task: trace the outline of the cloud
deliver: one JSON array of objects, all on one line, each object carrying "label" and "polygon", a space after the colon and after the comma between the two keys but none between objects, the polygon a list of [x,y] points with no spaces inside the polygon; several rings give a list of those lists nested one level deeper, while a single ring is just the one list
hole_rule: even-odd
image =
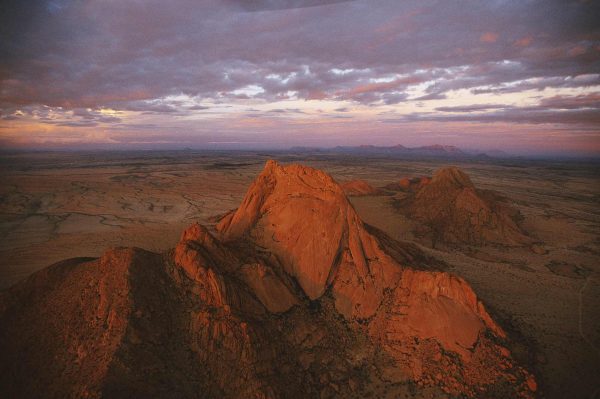
[{"label": "cloud", "polygon": [[442,100],[447,98],[446,94],[439,92],[433,92],[416,98],[414,98],[414,101],[419,101],[438,100]]},{"label": "cloud", "polygon": [[264,11],[283,10],[299,8],[314,7],[345,2],[353,0],[274,0],[230,0],[230,2],[244,9],[244,10],[253,12]]},{"label": "cloud", "polygon": [[418,84],[424,82],[426,78],[417,75],[405,77],[396,78],[389,81],[377,82],[370,82],[353,87],[348,90],[336,93],[336,97],[347,100],[352,100],[364,103],[370,103],[382,100],[387,104],[394,104],[407,98],[407,94],[404,92],[408,86]]},{"label": "cloud", "polygon": [[484,32],[480,37],[480,41],[484,43],[495,43],[498,39],[499,35],[498,33],[490,32]]},{"label": "cloud", "polygon": [[[476,67],[512,59],[521,66],[510,76],[514,80],[560,76],[573,76],[592,71],[600,56],[594,48],[580,44],[584,36],[597,35],[599,28],[589,25],[593,4],[572,4],[567,7],[554,0],[538,4],[505,2],[500,6],[477,4],[467,11],[444,2],[428,1],[421,5],[383,0],[375,8],[364,1],[332,3],[325,8],[295,8],[324,2],[267,1],[231,2],[229,7],[215,2],[174,0],[168,4],[150,0],[143,10],[131,2],[116,3],[63,1],[59,12],[49,12],[44,1],[30,10],[14,1],[17,20],[28,21],[23,27],[5,20],[12,34],[3,45],[3,74],[6,78],[0,98],[2,106],[33,103],[67,107],[99,107],[111,103],[152,100],[179,93],[206,98],[221,96],[235,98],[234,91],[253,84],[265,88],[264,98],[272,99],[294,90],[300,98],[313,99],[331,98],[337,93],[346,93],[339,98],[351,98],[361,102],[380,98],[377,94],[400,88],[401,82],[373,83],[368,80],[396,74],[412,75],[424,65],[438,71],[463,65],[472,65],[472,76],[499,84],[507,77],[493,69],[477,73]],[[405,16],[402,24],[412,26],[410,35],[385,37],[386,45],[372,47],[390,32],[381,30],[382,25],[397,26],[398,16]],[[513,53],[511,47],[500,45],[500,33],[513,43],[538,33],[542,39],[529,43],[527,54]],[[254,13],[235,12],[242,6],[266,10],[277,8],[282,11]],[[473,32],[490,47],[488,51],[472,45]],[[587,54],[592,58],[586,66],[568,59]],[[269,75],[280,75],[286,80],[265,79]],[[355,71],[345,74],[331,73],[334,69]],[[461,56],[451,55],[455,48],[463,48]],[[450,74],[449,80],[466,79]],[[508,30],[503,20],[513,20]],[[456,24],[464,19],[472,23]]]},{"label": "cloud", "polygon": [[518,47],[526,47],[530,45],[533,41],[533,37],[531,36],[526,36],[515,40],[514,45]]},{"label": "cloud", "polygon": [[478,105],[458,106],[453,106],[439,107],[435,108],[436,111],[447,112],[465,112],[467,113],[475,111],[484,111],[492,109],[496,109],[505,108],[507,105],[497,104],[476,104]]},{"label": "cloud", "polygon": [[592,108],[600,111],[600,92],[591,94],[572,96],[555,96],[547,98],[543,98],[540,102],[540,106],[543,108],[556,109],[569,109]]},{"label": "cloud", "polygon": [[589,96],[563,97],[556,97],[549,101],[542,101],[539,105],[521,107],[505,105],[479,105],[448,107],[437,107],[435,112],[414,113],[400,118],[389,118],[381,121],[385,123],[399,123],[421,121],[444,122],[498,123],[513,124],[546,124],[588,126],[600,131],[600,106],[597,95]]},{"label": "cloud", "polygon": [[287,114],[305,114],[305,111],[302,110],[298,108],[288,108],[284,109],[272,109],[266,112],[272,113]]},{"label": "cloud", "polygon": [[[520,80],[501,82],[482,82],[478,85],[471,85],[473,94],[484,94],[491,93],[495,94],[510,93],[517,93],[530,90],[534,90],[541,91],[548,88],[586,88],[600,86],[600,74],[584,74],[586,75],[568,76],[536,77]],[[469,85],[464,85],[464,87],[469,87]]]},{"label": "cloud", "polygon": [[[7,1],[0,19],[0,123],[78,124],[83,127],[113,126],[120,130],[152,125],[154,130],[174,127],[203,134],[201,118],[210,118],[211,125],[243,137],[245,126],[235,124],[249,106],[256,119],[291,119],[310,116],[315,103],[325,114],[360,112],[366,106],[376,109],[402,108],[420,120],[426,116],[415,111],[417,102],[425,110],[454,114],[445,117],[468,118],[462,114],[482,114],[512,123],[529,120],[548,120],[571,124],[577,115],[593,127],[596,121],[586,113],[598,105],[586,94],[600,88],[600,28],[595,17],[600,9],[598,2],[551,0],[541,2],[493,1],[481,2],[429,0],[414,2],[391,0],[366,1],[266,0],[230,0],[222,2],[199,0],[145,1],[143,7],[136,2],[122,2],[59,0]],[[540,96],[538,110],[512,109],[512,95],[530,105],[524,94]],[[499,108],[475,109],[462,104],[480,104],[484,102]],[[550,109],[568,111],[552,118],[543,112]],[[463,96],[458,105],[450,103],[457,95]]]},{"label": "cloud", "polygon": [[178,107],[171,104],[165,103],[158,101],[132,101],[130,102],[112,102],[111,104],[123,110],[140,112],[148,114],[151,113],[175,113],[179,111]]}]

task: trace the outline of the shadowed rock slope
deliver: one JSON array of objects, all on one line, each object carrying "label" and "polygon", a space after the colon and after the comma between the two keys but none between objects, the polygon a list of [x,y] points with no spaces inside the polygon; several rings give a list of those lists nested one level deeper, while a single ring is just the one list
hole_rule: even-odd
[{"label": "shadowed rock slope", "polygon": [[501,327],[496,325],[465,280],[428,268],[432,262],[415,248],[390,239],[377,230],[364,225],[345,196],[342,188],[323,172],[298,165],[281,166],[270,160],[248,191],[240,207],[221,219],[214,234],[198,223],[187,228],[175,249],[161,255],[138,249],[110,249],[99,259],[74,259],[50,266],[0,295],[0,397],[163,397],[196,398],[412,397],[532,397],[536,388],[534,376],[517,364],[506,347],[510,342]]},{"label": "shadowed rock slope", "polygon": [[480,190],[475,187],[467,174],[455,167],[447,167],[437,171],[431,180],[411,192],[408,196],[396,201],[397,207],[411,218],[419,222],[416,232],[418,236],[429,238],[433,247],[442,244],[464,244],[478,246],[493,244],[509,246],[517,246],[531,244],[532,240],[522,231],[518,223],[519,212],[508,205],[502,197],[492,191]]}]

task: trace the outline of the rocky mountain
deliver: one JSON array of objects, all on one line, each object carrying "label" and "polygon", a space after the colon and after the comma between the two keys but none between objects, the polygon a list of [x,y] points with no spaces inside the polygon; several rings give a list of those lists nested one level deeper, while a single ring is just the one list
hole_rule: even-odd
[{"label": "rocky mountain", "polygon": [[282,166],[270,160],[250,188],[238,209],[224,216],[212,231],[196,223],[185,230],[176,248],[161,255],[134,248],[114,248],[98,259],[78,258],[52,265],[0,294],[0,397],[176,397],[180,398],[431,397],[533,397],[536,387],[535,377],[511,356],[511,339],[490,315],[467,283],[460,278],[432,268],[435,263],[414,246],[395,241],[361,221],[340,186],[326,173],[298,165]]},{"label": "rocky mountain", "polygon": [[370,185],[369,183],[363,180],[352,180],[341,184],[342,187],[347,196],[362,196],[379,195],[383,194],[383,191]]},{"label": "rocky mountain", "polygon": [[416,187],[409,196],[403,198],[396,202],[397,207],[411,218],[419,222],[418,235],[428,237],[431,241],[433,246],[440,244],[466,244],[478,246],[492,244],[515,246],[531,244],[532,240],[524,233],[518,223],[519,215],[518,211],[514,209],[497,193],[476,188],[467,174],[455,167],[447,167],[437,171],[431,179],[422,184],[420,180],[416,186],[409,180],[401,180],[407,188]]}]

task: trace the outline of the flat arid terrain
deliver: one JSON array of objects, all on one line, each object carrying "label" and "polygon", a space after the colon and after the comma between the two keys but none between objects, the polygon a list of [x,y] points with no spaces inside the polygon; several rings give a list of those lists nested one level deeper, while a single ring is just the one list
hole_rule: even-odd
[{"label": "flat arid terrain", "polygon": [[[380,156],[366,158],[341,154],[167,151],[157,152],[40,153],[4,154],[0,159],[0,288],[4,290],[50,264],[74,257],[98,258],[110,247],[137,247],[158,253],[174,248],[187,227],[197,222],[212,229],[229,212],[240,206],[249,187],[265,167],[266,160],[275,159],[282,165],[301,164],[325,171],[346,188],[351,203],[362,221],[401,242],[408,242],[439,263],[444,270],[464,279],[483,303],[491,316],[511,337],[510,351],[514,359],[536,376],[535,396],[554,398],[592,398],[600,396],[600,310],[600,164],[578,162],[507,160],[404,160]],[[424,230],[423,226],[436,227],[426,217],[413,210],[427,208],[426,194],[402,180],[433,176],[430,187],[443,178],[457,182],[479,197],[468,203],[492,209],[490,216],[510,245],[502,245],[486,231],[468,232]],[[436,171],[449,166],[456,166],[448,176],[436,175]],[[374,385],[369,391],[376,397],[385,397]],[[231,235],[231,227],[225,223],[219,230]],[[347,183],[362,179],[366,184]]]}]

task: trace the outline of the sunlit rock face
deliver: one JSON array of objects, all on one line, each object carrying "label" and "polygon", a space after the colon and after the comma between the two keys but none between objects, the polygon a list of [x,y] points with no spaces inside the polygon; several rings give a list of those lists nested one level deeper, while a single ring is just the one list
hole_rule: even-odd
[{"label": "sunlit rock face", "polygon": [[[157,397],[172,395],[185,398],[363,397],[377,387],[394,396],[459,395],[470,397],[501,395],[532,397],[536,388],[534,376],[517,364],[506,347],[510,340],[464,280],[441,271],[430,270],[428,256],[363,224],[339,184],[322,171],[298,165],[283,166],[270,160],[248,191],[239,208],[222,219],[213,231],[196,223],[184,231],[176,248],[161,255],[138,249],[110,249],[99,259],[75,259],[53,265],[5,292],[0,296],[0,336],[1,394],[7,397]],[[458,174],[450,183],[468,187],[470,182]]]},{"label": "sunlit rock face", "polygon": [[217,229],[224,242],[242,239],[249,240],[273,253],[281,263],[284,272],[297,280],[304,294],[311,300],[320,298],[328,288],[332,290],[338,311],[348,317],[368,318],[373,315],[383,296],[383,290],[394,285],[398,281],[400,269],[393,259],[383,252],[373,237],[366,232],[362,222],[347,199],[341,187],[329,176],[321,171],[297,165],[284,167],[270,161],[251,187],[238,210],[219,223]]},{"label": "sunlit rock face", "polygon": [[347,196],[366,196],[379,195],[383,193],[383,191],[372,186],[367,182],[363,180],[353,180],[341,184],[341,186]]}]

